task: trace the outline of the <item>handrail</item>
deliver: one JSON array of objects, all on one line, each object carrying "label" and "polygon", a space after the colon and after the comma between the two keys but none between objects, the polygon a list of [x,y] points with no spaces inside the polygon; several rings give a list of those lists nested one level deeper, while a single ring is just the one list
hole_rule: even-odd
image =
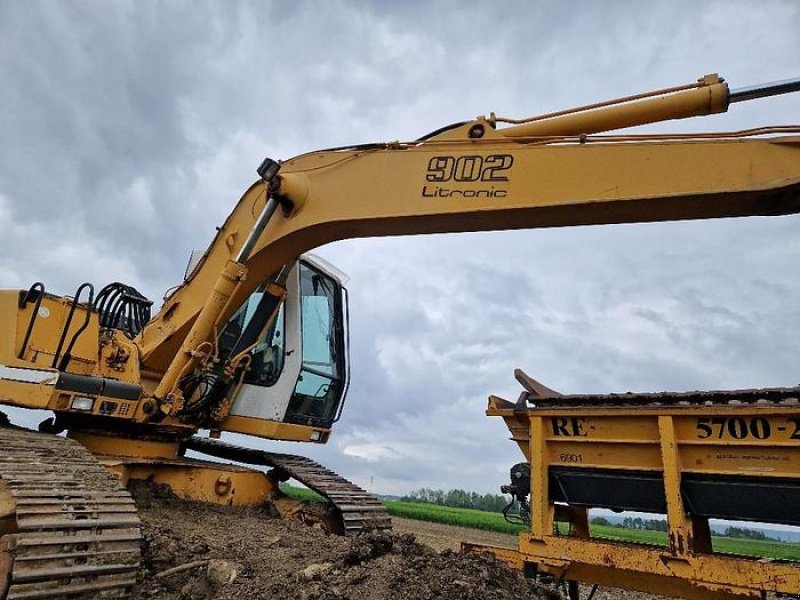
[{"label": "handrail", "polygon": [[24,308],[31,299],[35,290],[39,292],[37,297],[35,303],[23,341],[22,345],[17,355],[18,359],[23,359],[38,314],[42,299],[45,293],[45,285],[41,282],[35,282],[19,300],[19,307]]},{"label": "handrail", "polygon": [[[92,307],[94,299],[94,288],[92,284],[87,282],[80,285],[77,290],[71,304],[69,313],[64,325],[52,363],[52,368],[57,368],[61,371],[65,370],[71,359],[71,352],[78,338],[88,326],[90,320]],[[68,332],[77,306],[82,292],[87,287],[89,291],[89,295],[84,323],[80,327],[73,336],[68,346],[60,363],[59,359],[61,355],[61,351]]]}]

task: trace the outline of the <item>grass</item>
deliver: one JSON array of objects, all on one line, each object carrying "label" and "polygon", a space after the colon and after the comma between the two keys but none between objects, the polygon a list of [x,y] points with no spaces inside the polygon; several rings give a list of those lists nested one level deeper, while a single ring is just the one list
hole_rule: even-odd
[{"label": "grass", "polygon": [[324,502],[326,499],[315,492],[307,488],[303,488],[281,484],[280,488],[282,492],[291,497],[300,500],[312,502]]},{"label": "grass", "polygon": [[[525,527],[506,522],[501,514],[468,509],[461,509],[429,504],[394,501],[383,502],[391,515],[403,518],[432,522],[515,535],[525,530]],[[712,536],[712,544],[716,552],[788,560],[800,561],[800,544],[784,542],[743,539],[718,536]],[[610,526],[593,525],[590,530],[593,537],[617,541],[665,546],[667,542],[667,533],[645,530],[636,530]],[[307,489],[288,486],[283,486],[284,492],[293,497],[309,501],[323,501],[322,497]],[[560,531],[566,534],[566,528],[561,524]]]},{"label": "grass", "polygon": [[404,518],[440,523],[502,533],[517,534],[525,530],[524,526],[516,525],[506,522],[502,514],[469,509],[461,509],[429,504],[395,501],[385,501],[384,504],[392,515]]},{"label": "grass", "polygon": [[[800,544],[779,541],[757,540],[719,536],[712,535],[712,545],[715,552],[734,554],[749,556],[800,561]],[[628,529],[610,526],[591,525],[590,529],[593,536],[611,540],[638,543],[661,545],[667,545],[667,534],[662,532]]]}]

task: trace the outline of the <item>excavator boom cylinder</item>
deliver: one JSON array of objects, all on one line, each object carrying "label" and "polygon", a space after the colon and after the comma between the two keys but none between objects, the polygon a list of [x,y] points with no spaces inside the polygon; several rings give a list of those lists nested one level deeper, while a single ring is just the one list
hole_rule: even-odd
[{"label": "excavator boom cylinder", "polygon": [[728,87],[724,80],[715,75],[708,75],[698,81],[696,85],[683,86],[655,92],[577,108],[573,110],[534,118],[522,124],[499,130],[506,137],[549,137],[586,135],[676,119],[726,112],[728,107]]},{"label": "excavator boom cylinder", "polygon": [[724,80],[716,75],[707,75],[694,84],[671,88],[544,115],[521,121],[502,119],[497,120],[520,124],[498,130],[502,134],[511,138],[575,136],[592,134],[671,120],[726,112],[730,103],[739,102],[800,91],[800,79],[792,79],[749,87],[730,91]]}]

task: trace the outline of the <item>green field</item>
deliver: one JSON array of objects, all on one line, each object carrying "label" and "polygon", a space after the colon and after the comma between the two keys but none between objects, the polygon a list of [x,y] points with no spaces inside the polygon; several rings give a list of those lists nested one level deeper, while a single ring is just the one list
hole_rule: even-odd
[{"label": "green field", "polygon": [[[525,528],[507,523],[501,514],[423,504],[391,501],[384,503],[392,515],[401,517],[506,533],[517,534]],[[715,551],[725,553],[781,559],[800,560],[800,544],[774,541],[755,540],[717,536],[712,536],[712,543]],[[592,524],[590,528],[592,536],[611,540],[658,545],[667,545],[667,534],[663,532],[628,529],[611,526],[601,526]]]},{"label": "green field", "polygon": [[[513,525],[505,521],[502,514],[475,510],[453,508],[429,504],[395,501],[383,501],[391,515],[404,518],[427,521],[504,533],[516,534],[524,530],[524,527]],[[323,501],[322,497],[308,489],[289,486],[282,486],[282,490],[288,495],[300,499],[310,501]]]},{"label": "green field", "polygon": [[[712,548],[717,552],[778,559],[800,560],[800,544],[774,541],[744,539],[712,535]],[[667,545],[667,534],[663,532],[627,529],[615,527],[591,525],[590,530],[593,536],[607,539],[630,542],[663,545]]]},{"label": "green field", "polygon": [[[501,514],[467,509],[460,509],[429,504],[394,501],[384,501],[389,513],[398,517],[426,521],[503,533],[517,534],[525,529],[523,527],[507,523]],[[713,549],[718,552],[779,559],[800,560],[800,544],[783,542],[743,539],[718,536],[712,536]],[[667,534],[662,532],[628,529],[610,526],[601,526],[592,524],[591,532],[594,537],[627,542],[661,545],[667,545]],[[310,501],[318,501],[323,499],[310,490],[286,486],[283,490],[291,496]]]},{"label": "green field", "polygon": [[393,516],[484,530],[513,534],[517,534],[524,530],[523,526],[515,525],[505,521],[502,514],[468,509],[454,508],[430,504],[395,501],[385,501],[384,504]]},{"label": "green field", "polygon": [[311,502],[323,502],[325,499],[313,491],[307,488],[303,488],[281,484],[280,487],[281,491],[290,497]]}]

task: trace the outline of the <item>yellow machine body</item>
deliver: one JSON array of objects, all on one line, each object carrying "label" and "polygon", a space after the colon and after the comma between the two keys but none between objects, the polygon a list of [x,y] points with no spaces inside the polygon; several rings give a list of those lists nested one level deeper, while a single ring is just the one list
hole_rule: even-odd
[{"label": "yellow machine body", "polygon": [[[101,333],[96,312],[88,311],[85,304],[73,303],[71,298],[42,294],[39,302],[20,302],[27,292],[20,290],[1,290],[0,295],[0,308],[4,317],[5,326],[0,329],[0,355],[2,359],[2,392],[3,403],[21,407],[46,409],[54,411],[69,410],[75,397],[82,394],[70,389],[56,389],[59,376],[63,373],[108,380],[116,383],[137,386],[141,383],[137,346],[119,331],[106,330]],[[125,400],[96,394],[92,396],[92,406],[88,413],[143,421],[140,398],[131,388]],[[67,371],[59,371],[56,354],[60,344],[63,354],[69,341],[75,339]],[[74,306],[73,318],[69,319],[70,309]]]},{"label": "yellow machine body", "polygon": [[[291,470],[298,462],[191,440],[198,429],[238,432],[269,439],[325,443],[340,413],[348,381],[346,292],[336,271],[303,254],[327,242],[360,237],[519,229],[800,213],[800,126],[777,126],[737,132],[670,135],[593,135],[619,128],[726,111],[729,103],[768,94],[730,92],[724,80],[712,74],[692,84],[519,121],[489,116],[446,127],[414,141],[371,144],[306,153],[280,163],[266,159],[259,169],[261,179],[246,191],[198,262],[150,320],[148,302],[131,288],[113,283],[108,305],[92,300],[92,288],[85,283],[72,298],[50,296],[39,283],[24,291],[0,291],[0,404],[55,411],[55,421],[41,424],[44,431],[67,430],[124,479],[143,477],[167,483],[188,497],[246,503],[269,493],[269,483],[247,483],[247,474],[211,472],[204,476],[180,454],[187,447],[238,460],[277,461]],[[531,534],[523,538],[515,561],[564,566],[575,579],[600,580],[614,564],[630,575],[614,580],[631,588],[663,590],[671,580],[690,598],[697,580],[708,590],[751,589],[758,583],[795,589],[797,567],[763,567],[761,580],[750,565],[697,555],[702,538],[675,497],[686,468],[717,474],[734,471],[745,455],[758,457],[742,464],[773,471],[752,471],[766,481],[776,473],[795,478],[798,465],[792,440],[753,444],[691,443],[695,410],[564,412],[565,417],[592,418],[594,438],[562,440],[545,435],[547,413],[510,414],[499,404],[493,410],[515,423],[514,433],[534,471],[537,488]],[[663,474],[674,543],[667,552],[550,536],[555,512],[542,488],[552,461],[564,454],[600,468],[635,469]],[[754,418],[747,406],[724,418]],[[218,494],[228,476],[238,494]],[[777,94],[800,89],[797,83],[777,87]],[[315,327],[306,327],[310,314],[321,315]],[[778,412],[768,418],[790,419],[794,413]],[[725,445],[733,459],[724,458],[717,447]]]},{"label": "yellow machine body", "polygon": [[[669,405],[656,398],[640,405],[610,402],[597,408],[569,397],[540,406],[528,406],[490,397],[488,415],[502,417],[530,467],[530,531],[520,534],[518,551],[494,549],[498,555],[516,566],[564,578],[693,599],[762,598],[766,591],[800,595],[800,564],[714,553],[709,518],[800,525],[795,501],[800,493],[800,387],[780,402],[770,403],[766,391],[760,401],[736,402],[736,393],[727,393],[724,405],[706,401]],[[668,542],[665,546],[640,545],[590,537],[589,506],[667,515]],[[560,534],[555,521],[568,522],[571,532]]]}]

